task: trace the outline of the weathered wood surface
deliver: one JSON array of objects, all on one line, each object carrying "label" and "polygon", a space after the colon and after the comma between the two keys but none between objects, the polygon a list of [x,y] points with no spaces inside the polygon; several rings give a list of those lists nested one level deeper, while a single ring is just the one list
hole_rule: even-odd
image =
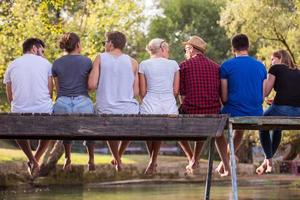
[{"label": "weathered wood surface", "polygon": [[289,130],[300,130],[300,117],[277,116],[264,116],[262,117],[234,117],[229,119],[229,120],[233,125],[233,129],[252,130],[270,130],[274,129]]},{"label": "weathered wood surface", "polygon": [[28,113],[24,114],[8,113],[0,113],[0,139],[61,139],[84,140],[96,140],[144,140],[148,139],[155,140],[197,140],[206,138],[208,136],[217,137],[222,134],[228,120],[228,115],[176,115],[172,116],[164,115],[106,115],[84,114],[65,114],[61,115],[55,114],[34,114]]}]

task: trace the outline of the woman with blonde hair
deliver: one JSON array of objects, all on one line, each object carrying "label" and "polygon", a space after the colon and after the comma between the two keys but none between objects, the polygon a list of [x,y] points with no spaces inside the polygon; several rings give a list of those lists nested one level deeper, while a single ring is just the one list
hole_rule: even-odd
[{"label": "woman with blonde hair", "polygon": [[[268,77],[265,83],[264,92],[265,96],[268,96],[273,88],[276,92],[276,95],[273,104],[264,112],[264,116],[300,116],[300,91],[298,88],[300,84],[300,72],[287,51],[283,50],[280,50],[273,53],[271,57],[272,66],[270,68],[268,73]],[[264,130],[260,132],[260,141],[264,151],[265,155],[265,159],[261,165],[256,169],[256,173],[261,175],[264,173],[272,173],[272,159],[280,143],[281,137],[281,130],[274,130],[270,135],[270,132]]]},{"label": "woman with blonde hair", "polygon": [[[150,56],[150,58],[141,62],[139,68],[139,72],[140,94],[142,101],[140,112],[142,114],[178,114],[178,108],[176,104],[176,98],[178,94],[179,90],[179,67],[176,61],[172,60],[169,60],[169,46],[165,40],[159,38],[155,38],[150,41],[146,48]],[[157,157],[160,149],[161,141],[147,141],[147,146],[150,157],[150,160],[147,168],[144,174],[152,174],[156,172],[157,164]]]}]

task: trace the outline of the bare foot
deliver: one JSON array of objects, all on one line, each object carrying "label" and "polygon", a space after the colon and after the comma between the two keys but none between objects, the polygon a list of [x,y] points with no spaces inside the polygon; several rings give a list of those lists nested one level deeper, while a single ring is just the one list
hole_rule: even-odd
[{"label": "bare foot", "polygon": [[225,170],[224,169],[222,173],[219,173],[221,177],[226,177],[231,175],[230,171]]},{"label": "bare foot", "polygon": [[216,169],[215,168],[215,172],[219,173],[220,175],[224,173],[224,167],[223,162],[220,162]]},{"label": "bare foot", "polygon": [[39,164],[36,162],[28,162],[27,165],[28,167],[28,171],[32,178],[34,179],[39,176],[40,168]]},{"label": "bare foot", "polygon": [[157,164],[155,163],[149,163],[147,168],[144,173],[146,175],[154,175],[157,171]]},{"label": "bare foot", "polygon": [[95,162],[89,162],[88,165],[88,171],[89,171],[92,172],[90,171],[95,171],[96,167],[94,163]]},{"label": "bare foot", "polygon": [[193,162],[186,166],[186,174],[185,172],[186,176],[188,174],[194,174],[194,171],[200,167],[199,163],[200,162],[197,161]]},{"label": "bare foot", "polygon": [[256,173],[259,175],[265,174],[264,173],[267,167],[266,162],[266,160],[264,160],[264,162],[256,169]]},{"label": "bare foot", "polygon": [[68,172],[72,171],[72,169],[71,160],[69,159],[65,159],[65,162],[63,166],[63,170],[66,172]]},{"label": "bare foot", "polygon": [[265,173],[272,173],[273,166],[272,165],[272,161],[268,160],[267,160],[266,164],[266,168]]},{"label": "bare foot", "polygon": [[118,172],[122,171],[123,167],[122,169],[122,164],[121,163],[117,163],[115,166],[116,171]]},{"label": "bare foot", "polygon": [[115,166],[117,163],[118,162],[114,159],[112,159],[111,162],[111,164]]}]

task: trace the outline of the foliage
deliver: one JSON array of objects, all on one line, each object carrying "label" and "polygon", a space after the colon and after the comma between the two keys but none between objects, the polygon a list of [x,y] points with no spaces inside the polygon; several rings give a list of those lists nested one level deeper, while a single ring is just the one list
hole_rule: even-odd
[{"label": "foliage", "polygon": [[227,56],[230,49],[230,43],[223,28],[219,26],[218,22],[220,18],[219,14],[221,5],[223,5],[222,1],[200,0],[191,0],[187,1],[183,0],[160,0],[160,6],[163,10],[163,16],[158,16],[151,22],[148,35],[149,39],[160,37],[167,40],[171,47],[171,57],[179,61],[183,60],[184,56],[182,42],[187,40],[192,35],[197,35],[203,38],[208,44],[207,55],[219,62],[223,61]]},{"label": "foliage", "polygon": [[257,56],[268,64],[270,64],[269,59],[271,52],[278,49],[285,49],[290,52],[296,62],[300,62],[300,12],[300,0],[289,0],[291,1],[281,0],[270,1],[268,0],[251,0],[247,1],[239,0],[234,0],[232,1],[227,1],[221,12],[221,16],[220,25],[225,28],[228,36],[231,37],[235,34],[241,32],[245,33],[249,36],[252,43],[257,49]]},{"label": "foliage", "polygon": [[133,49],[139,48],[139,42],[134,38],[142,38],[143,34],[140,30],[140,26],[144,19],[142,14],[143,4],[135,0],[129,0],[125,1],[119,0],[86,0],[82,1],[76,0],[17,0],[13,1],[1,1],[0,8],[0,50],[1,54],[0,59],[0,79],[1,81],[7,65],[14,59],[22,54],[22,50],[21,46],[24,40],[29,37],[38,37],[44,40],[46,44],[46,57],[52,62],[63,53],[58,48],[57,41],[63,32],[67,32],[72,31],[77,33],[81,37],[81,41],[83,45],[83,54],[89,56],[93,59],[96,53],[103,51],[102,41],[104,41],[104,35],[106,31],[118,30],[124,32],[128,38],[128,53],[133,53],[137,56]]}]

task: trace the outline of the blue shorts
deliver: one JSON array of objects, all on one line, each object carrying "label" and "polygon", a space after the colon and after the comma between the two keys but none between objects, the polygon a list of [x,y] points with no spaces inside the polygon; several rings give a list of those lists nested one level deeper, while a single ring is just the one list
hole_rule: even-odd
[{"label": "blue shorts", "polygon": [[[71,97],[64,96],[58,97],[55,103],[53,108],[53,112],[58,114],[75,113],[83,113],[90,114],[94,113],[94,108],[93,103],[89,97],[82,95],[79,96]],[[94,141],[86,141],[85,140],[84,145],[87,145],[94,144]],[[62,142],[65,144],[71,144],[72,142],[73,141],[65,140]]]}]

